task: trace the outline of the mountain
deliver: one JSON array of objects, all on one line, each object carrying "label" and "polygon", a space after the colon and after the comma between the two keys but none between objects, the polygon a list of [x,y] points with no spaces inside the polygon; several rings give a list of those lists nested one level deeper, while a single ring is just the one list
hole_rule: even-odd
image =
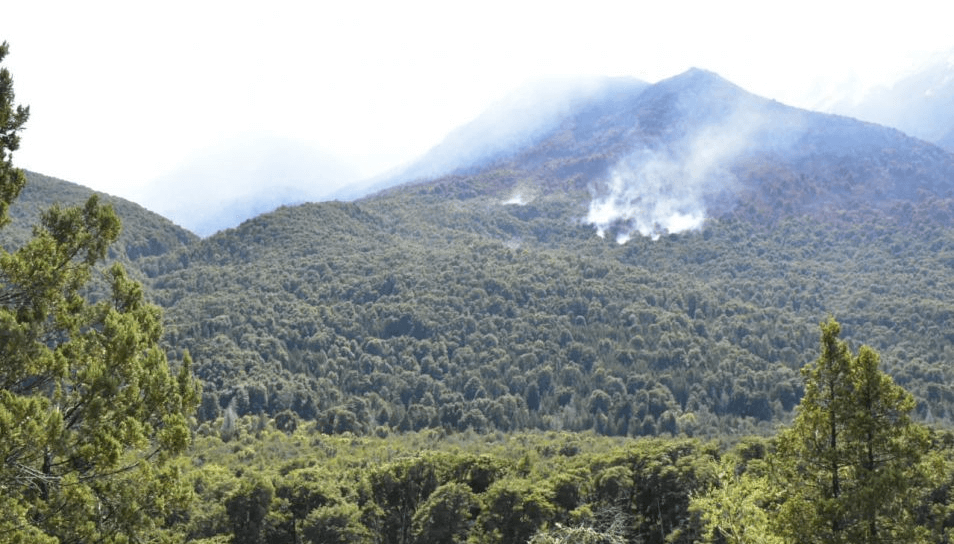
[{"label": "mountain", "polygon": [[535,144],[543,137],[551,133],[561,121],[575,112],[615,96],[632,95],[649,85],[645,82],[631,78],[603,78],[545,79],[528,84],[505,96],[472,121],[451,132],[439,144],[411,163],[366,181],[348,186],[336,192],[333,197],[344,200],[353,200],[400,184],[479,170],[491,162],[511,155],[521,149]]},{"label": "mountain", "polygon": [[528,85],[510,94],[472,121],[449,134],[441,143],[396,177],[403,181],[477,170],[492,161],[509,156],[524,148],[532,146],[549,133],[565,118],[574,113],[619,97],[637,94],[649,84],[630,78],[594,78],[596,79],[544,80]]},{"label": "mountain", "polygon": [[358,179],[358,175],[347,165],[327,154],[295,141],[278,138],[251,136],[224,144],[208,151],[153,182],[139,198],[153,209],[201,236],[206,236],[223,229],[233,227],[245,220],[284,205],[325,199],[342,187]]},{"label": "mountain", "polygon": [[835,102],[827,109],[847,115],[897,128],[912,136],[932,142],[954,152],[952,137],[954,130],[954,50],[941,55],[889,86],[878,87],[859,99],[843,99]]},{"label": "mountain", "polygon": [[948,426],[954,416],[954,371],[950,364],[954,309],[954,240],[951,200],[954,188],[954,157],[940,148],[883,126],[792,108],[749,93],[711,72],[693,70],[652,85],[633,84],[580,103],[520,143],[442,176],[411,181],[350,203],[330,202],[285,206],[141,263],[150,297],[165,309],[167,348],[176,355],[188,348],[204,386],[200,420],[210,422],[226,413],[280,415],[314,420],[324,432],[378,433],[427,428],[449,431],[588,430],[610,435],[684,434],[710,437],[772,432],[789,418],[802,393],[801,366],[817,356],[818,323],[834,314],[849,342],[870,344],[882,354],[884,368],[918,399],[918,418]]},{"label": "mountain", "polygon": [[198,237],[167,219],[127,200],[94,191],[79,185],[33,172],[26,171],[27,183],[19,197],[10,208],[11,224],[4,229],[2,238],[6,247],[15,247],[28,239],[34,225],[38,223],[41,213],[54,203],[66,206],[80,205],[95,193],[103,201],[112,204],[123,225],[119,240],[110,250],[111,257],[134,263],[174,253],[197,241]]},{"label": "mountain", "polygon": [[942,137],[937,141],[937,145],[949,151],[954,152],[954,128],[943,137]]},{"label": "mountain", "polygon": [[408,183],[350,203],[322,203],[280,208],[193,244],[150,278],[151,294],[166,308],[170,346],[190,350],[206,386],[201,418],[211,419],[231,409],[240,414],[292,412],[330,432],[417,429],[591,429],[608,434],[686,433],[708,435],[767,432],[788,418],[801,393],[800,367],[817,353],[817,323],[832,313],[842,322],[849,340],[871,344],[883,353],[887,369],[920,399],[919,417],[947,423],[954,411],[948,344],[954,325],[951,212],[954,167],[951,154],[899,131],[847,118],[798,110],[753,95],[710,72],[693,70],[671,79],[585,103],[524,144],[450,175]]},{"label": "mountain", "polygon": [[[954,159],[941,149],[893,130],[847,118],[795,109],[751,94],[712,73],[695,69],[635,92],[595,102],[573,112],[533,145],[514,150],[509,156],[486,165],[479,175],[447,189],[453,194],[489,194],[505,200],[518,193],[587,195],[590,202],[585,221],[596,225],[601,232],[612,228],[622,240],[636,231],[649,236],[680,229],[681,224],[697,227],[705,217],[742,209],[771,216],[779,210],[828,216],[835,212],[862,212],[870,208],[889,209],[904,201],[922,202],[928,195],[943,196],[954,178]],[[491,171],[494,184],[474,187],[473,180],[488,179]],[[430,183],[438,186],[447,182],[438,180]]]}]

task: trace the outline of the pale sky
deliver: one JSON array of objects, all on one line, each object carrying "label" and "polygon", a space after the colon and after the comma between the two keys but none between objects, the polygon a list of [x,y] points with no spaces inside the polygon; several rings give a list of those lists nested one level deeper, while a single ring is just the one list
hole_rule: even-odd
[{"label": "pale sky", "polygon": [[807,1],[791,2],[674,1],[628,2],[413,1],[164,1],[160,2],[23,0],[5,4],[0,21],[0,38],[11,45],[5,65],[13,75],[18,102],[31,106],[31,117],[14,161],[19,166],[134,200],[145,187],[210,151],[234,141],[266,135],[292,141],[339,159],[366,178],[416,158],[512,90],[532,81],[554,76],[632,76],[653,83],[694,66],[713,71],[754,93],[808,109],[832,93],[890,83],[936,52],[954,49],[948,9],[940,1],[872,2]]}]

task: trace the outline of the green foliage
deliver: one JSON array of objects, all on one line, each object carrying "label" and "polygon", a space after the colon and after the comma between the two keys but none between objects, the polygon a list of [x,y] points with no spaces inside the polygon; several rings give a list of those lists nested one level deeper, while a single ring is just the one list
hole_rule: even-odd
[{"label": "green foliage", "polygon": [[226,500],[225,507],[233,533],[233,543],[238,544],[259,544],[265,542],[265,521],[271,505],[274,494],[274,489],[268,481],[261,479],[256,479],[246,482]]},{"label": "green foliage", "polygon": [[[777,439],[745,438],[726,450],[714,444],[686,438],[623,439],[586,433],[448,434],[437,432],[393,433],[386,437],[321,434],[316,423],[304,423],[292,432],[280,431],[273,420],[262,424],[258,417],[243,416],[236,423],[237,433],[225,443],[209,425],[203,425],[192,449],[184,481],[191,482],[197,498],[189,509],[179,514],[181,536],[188,540],[236,534],[235,521],[224,512],[231,497],[248,497],[252,488],[274,488],[274,493],[256,515],[264,542],[336,541],[420,543],[425,542],[568,542],[602,543],[633,542],[661,543],[725,542],[774,544],[802,540],[782,530],[785,507],[795,500],[805,503],[815,485],[779,479],[779,466],[787,461],[776,449]],[[954,467],[954,440],[946,433],[933,433],[929,447],[907,485],[884,493],[892,503],[900,492],[917,530],[897,534],[930,535],[929,541],[942,542],[954,526],[950,496]]]},{"label": "green foliage", "polygon": [[[175,376],[159,344],[162,334],[160,309],[146,302],[141,284],[131,280],[119,263],[102,272],[96,266],[119,235],[120,223],[112,208],[93,196],[82,207],[49,207],[25,244],[12,252],[0,248],[0,488],[3,492],[0,531],[10,541],[119,542],[155,535],[175,508],[190,495],[179,483],[170,459],[189,445],[191,433],[188,420],[199,398],[187,355]],[[18,131],[28,115],[25,108],[12,109],[12,90],[6,69],[0,72],[0,148],[6,153],[18,147]],[[8,156],[0,170],[0,224],[7,222],[7,211],[19,192],[24,176],[10,165]]]},{"label": "green foliage", "polygon": [[[599,534],[615,543],[617,538],[637,538],[646,542],[691,542],[699,527],[687,508],[690,496],[705,489],[714,479],[717,447],[692,440],[629,440],[563,433],[498,435],[466,434],[447,436],[434,432],[393,434],[385,438],[323,435],[314,423],[300,425],[293,433],[279,431],[272,420],[256,432],[246,432],[257,418],[246,416],[236,423],[241,431],[225,443],[212,429],[197,438],[192,452],[193,466],[186,471],[185,481],[192,482],[197,498],[190,510],[181,514],[181,534],[188,539],[210,538],[223,534],[256,534],[235,524],[257,519],[258,536],[268,542],[286,542],[352,539],[409,544],[428,542],[525,542],[535,536],[553,538],[568,531],[579,536]],[[256,515],[234,516],[223,507],[239,500],[259,506]],[[609,493],[605,490],[607,474],[616,471],[624,474],[625,483]],[[255,489],[274,488],[271,500],[249,501]]]},{"label": "green foliage", "polygon": [[[11,202],[15,200],[25,183],[25,177],[21,170],[15,168],[12,163],[12,153],[19,148],[20,138],[19,134],[29,117],[29,107],[19,105],[15,105],[15,94],[13,88],[12,78],[6,67],[1,67],[0,72],[0,228],[9,223],[8,210]],[[0,63],[5,58],[9,50],[8,44],[4,41],[0,46]]]},{"label": "green foliage", "polygon": [[348,503],[317,507],[305,519],[303,532],[304,542],[311,544],[360,544],[374,542],[372,533],[360,523],[360,512],[356,505]]},{"label": "green foliage", "polygon": [[438,470],[442,467],[427,457],[417,457],[396,461],[371,472],[368,477],[370,497],[383,511],[380,521],[381,533],[385,535],[385,541],[403,544],[409,543],[414,514],[420,504],[424,502],[440,484]]},{"label": "green foliage", "polygon": [[822,327],[822,353],[817,361],[803,370],[807,388],[792,426],[780,435],[776,464],[781,487],[790,491],[788,499],[781,505],[778,517],[779,529],[797,542],[880,542],[885,540],[913,542],[926,537],[916,523],[911,507],[915,501],[913,493],[923,479],[919,465],[929,446],[927,429],[909,419],[915,404],[911,395],[880,371],[878,353],[866,346],[861,346],[856,357],[839,337],[841,326],[830,318]]},{"label": "green foliage", "polygon": [[932,441],[928,429],[910,419],[915,405],[912,396],[879,369],[879,355],[869,346],[862,346],[855,356],[846,342],[840,339],[841,325],[832,318],[821,324],[821,353],[817,360],[803,369],[806,393],[797,409],[794,423],[780,433],[773,445],[748,441],[724,458],[718,482],[705,493],[693,498],[691,508],[704,521],[706,542],[786,542],[811,543],[924,542],[944,540],[949,520],[939,503],[944,502],[942,489],[953,466],[941,458],[950,447]]},{"label": "green foliage", "polygon": [[729,457],[722,464],[717,483],[705,493],[692,499],[690,510],[700,517],[705,526],[703,537],[705,542],[718,542],[723,541],[727,544],[781,544],[785,541],[774,532],[771,523],[771,513],[779,492],[765,473],[764,463],[759,460],[745,464],[735,457]]},{"label": "green foliage", "polygon": [[551,503],[549,490],[536,482],[520,478],[506,478],[495,482],[483,495],[483,508],[477,522],[482,535],[481,540],[485,542],[502,543],[526,542],[542,526],[556,514],[556,507]]},{"label": "green foliage", "polygon": [[451,482],[439,486],[416,511],[412,520],[412,541],[418,543],[451,544],[464,541],[473,524],[473,518],[480,510],[479,502],[475,494],[467,484]]}]

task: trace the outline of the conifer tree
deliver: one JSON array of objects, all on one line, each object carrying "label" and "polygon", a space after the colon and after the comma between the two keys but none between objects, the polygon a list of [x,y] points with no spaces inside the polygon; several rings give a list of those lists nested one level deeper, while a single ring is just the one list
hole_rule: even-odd
[{"label": "conifer tree", "polygon": [[[9,205],[18,195],[25,183],[25,176],[21,170],[14,168],[12,161],[12,152],[19,148],[19,132],[25,124],[29,116],[29,108],[25,106],[15,106],[15,97],[11,76],[6,68],[1,68],[0,73],[0,228],[10,221],[7,213]],[[0,46],[0,64],[8,53],[8,44],[4,41]]]},{"label": "conifer tree", "polygon": [[916,525],[911,509],[917,502],[913,496],[919,481],[918,466],[929,447],[927,430],[911,420],[910,414],[916,405],[912,396],[879,369],[879,356],[872,348],[863,345],[855,356],[840,337],[841,327],[833,318],[821,325],[821,355],[814,364],[807,365],[802,372],[806,382],[805,393],[792,426],[780,435],[774,465],[781,496],[785,497],[776,516],[778,531],[797,543],[821,542],[832,543],[917,542],[925,537]]},{"label": "conifer tree", "polygon": [[[14,251],[0,250],[0,540],[7,542],[139,542],[158,530],[169,512],[186,494],[169,459],[187,446],[190,436],[188,420],[199,399],[187,356],[176,375],[158,344],[162,333],[160,311],[145,301],[142,288],[117,264],[103,271],[98,265],[120,233],[120,222],[112,208],[91,197],[82,208],[49,208],[27,244]],[[0,227],[9,222],[8,210],[25,184],[23,172],[13,167],[11,153],[19,147],[19,133],[30,114],[27,108],[15,105],[11,76],[5,68],[0,75]],[[8,51],[5,41],[0,48],[0,62]]]}]

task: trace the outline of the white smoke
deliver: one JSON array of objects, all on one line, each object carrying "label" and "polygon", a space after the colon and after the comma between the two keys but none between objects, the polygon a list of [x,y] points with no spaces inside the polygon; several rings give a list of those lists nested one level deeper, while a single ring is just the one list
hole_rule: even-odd
[{"label": "white smoke", "polygon": [[763,124],[762,116],[758,112],[737,111],[716,125],[697,130],[681,140],[662,149],[641,149],[620,160],[611,170],[607,186],[594,195],[585,222],[596,226],[598,235],[604,237],[608,231],[614,230],[618,243],[625,243],[636,233],[657,240],[661,235],[699,229],[707,218],[706,201],[733,190],[736,180],[730,170],[733,160],[753,142],[753,137]]},{"label": "white smoke", "polygon": [[508,199],[502,202],[505,205],[511,205],[524,206],[529,202],[527,200],[521,192],[516,192]]}]

